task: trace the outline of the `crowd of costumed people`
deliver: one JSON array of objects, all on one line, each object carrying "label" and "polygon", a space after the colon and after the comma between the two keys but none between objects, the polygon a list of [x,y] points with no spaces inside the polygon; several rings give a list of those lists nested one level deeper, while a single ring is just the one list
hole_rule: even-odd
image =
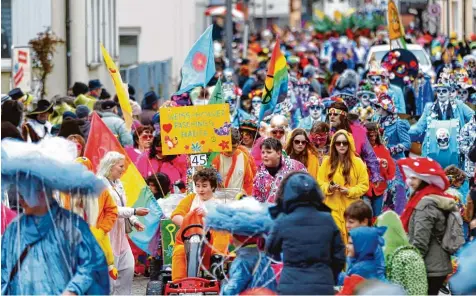
[{"label": "crowd of costumed people", "polygon": [[[476,222],[475,210],[476,114],[476,37],[473,33],[467,40],[458,40],[456,34],[436,35],[410,28],[405,37],[407,44],[419,43],[432,62],[426,73],[416,57],[403,48],[392,49],[379,61],[375,55],[368,58],[372,46],[388,44],[386,29],[331,30],[324,34],[322,28],[282,29],[275,26],[244,38],[242,34],[235,35],[233,64],[227,59],[220,31],[214,28],[211,55],[212,73],[204,86],[182,85],[170,98],[162,98],[152,90],[137,98],[134,86],[128,85],[127,94],[133,122],[129,129],[125,105],[117,95],[112,96],[99,79],[75,83],[66,94],[59,94],[48,100],[35,98],[17,87],[1,98],[2,160],[2,294],[132,294],[133,279],[141,274],[156,282],[165,264],[165,254],[170,257],[171,281],[187,278],[188,251],[182,231],[197,220],[207,232],[203,237],[219,269],[233,257],[219,286],[223,295],[250,294],[394,294],[425,295],[476,293],[474,277]],[[165,155],[162,148],[174,142],[161,134],[161,109],[210,105],[220,87],[220,103],[229,105],[231,151],[208,154],[206,166],[191,168],[189,155]],[[159,226],[166,219],[179,230],[172,250],[161,243],[168,229]],[[134,168],[145,187],[140,194],[130,188],[140,185],[122,181]],[[118,149],[104,146],[93,150],[93,141],[104,138]],[[241,193],[226,203],[219,196],[228,190]],[[99,122],[106,130],[98,133]],[[239,58],[245,49],[247,58]]]}]

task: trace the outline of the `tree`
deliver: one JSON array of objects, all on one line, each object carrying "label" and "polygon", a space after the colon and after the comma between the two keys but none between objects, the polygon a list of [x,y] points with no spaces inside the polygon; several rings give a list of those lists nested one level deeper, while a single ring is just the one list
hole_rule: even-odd
[{"label": "tree", "polygon": [[39,72],[41,87],[40,99],[46,94],[45,84],[46,86],[46,80],[48,76],[53,70],[54,65],[53,62],[53,56],[56,51],[56,46],[65,42],[56,36],[56,35],[48,29],[44,32],[40,32],[36,39],[30,40],[29,44],[33,50],[34,53],[33,58],[33,65]]}]

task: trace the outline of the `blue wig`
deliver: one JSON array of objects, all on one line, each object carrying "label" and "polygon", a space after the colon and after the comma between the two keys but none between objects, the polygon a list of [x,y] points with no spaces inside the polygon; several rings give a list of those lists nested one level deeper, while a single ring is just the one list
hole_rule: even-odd
[{"label": "blue wig", "polygon": [[86,196],[98,196],[105,188],[105,184],[83,165],[75,162],[76,154],[76,148],[75,144],[60,137],[46,139],[38,143],[27,143],[10,139],[2,141],[2,153],[1,155],[2,165],[1,169],[3,186],[17,186],[20,193],[29,206],[33,207],[39,204],[39,197],[41,192],[46,192],[49,196],[54,189],[65,193],[80,194]]},{"label": "blue wig", "polygon": [[222,204],[216,203],[207,206],[208,213],[206,217],[206,226],[212,229],[229,232],[234,234],[250,236],[254,236],[269,232],[272,226],[273,222],[268,213],[269,206],[259,202],[253,198],[247,198],[230,203]]}]

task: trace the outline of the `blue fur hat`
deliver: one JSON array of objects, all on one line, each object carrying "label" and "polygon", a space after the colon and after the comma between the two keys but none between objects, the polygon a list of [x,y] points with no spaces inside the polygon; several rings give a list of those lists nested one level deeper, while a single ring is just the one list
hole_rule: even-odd
[{"label": "blue fur hat", "polygon": [[58,137],[46,139],[38,143],[29,143],[8,139],[2,141],[2,151],[1,156],[2,164],[1,168],[2,178],[2,187],[6,188],[13,185],[17,187],[23,199],[27,202],[29,206],[34,206],[38,205],[39,193],[45,191],[50,194],[54,190],[62,191],[60,192],[97,196],[104,190],[105,184],[83,165],[74,161],[77,155],[76,146],[71,142],[65,139]]},{"label": "blue fur hat", "polygon": [[233,234],[250,236],[254,236],[269,232],[273,224],[271,218],[268,213],[268,205],[261,203],[254,198],[246,197],[244,199],[230,203],[224,204],[215,203],[207,206],[206,226],[212,229],[223,231],[227,231]]}]

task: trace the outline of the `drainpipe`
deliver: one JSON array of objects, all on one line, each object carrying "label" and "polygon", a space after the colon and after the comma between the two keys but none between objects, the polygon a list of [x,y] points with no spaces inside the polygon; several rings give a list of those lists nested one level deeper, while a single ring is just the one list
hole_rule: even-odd
[{"label": "drainpipe", "polygon": [[71,24],[70,13],[70,1],[72,0],[66,0],[65,11],[66,9],[65,14],[66,34],[66,38],[65,42],[66,48],[66,65],[67,89],[72,86],[71,83],[71,47],[70,28]]}]

